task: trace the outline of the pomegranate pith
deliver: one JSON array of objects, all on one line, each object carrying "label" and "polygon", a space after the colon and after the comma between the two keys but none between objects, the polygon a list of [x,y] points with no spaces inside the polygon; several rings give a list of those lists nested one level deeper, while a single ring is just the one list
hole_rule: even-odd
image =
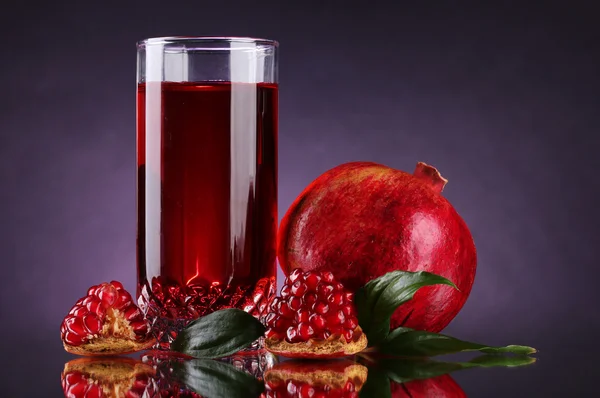
[{"label": "pomegranate pith", "polygon": [[366,338],[359,326],[353,302],[353,295],[346,292],[342,284],[336,282],[332,274],[327,272],[306,272],[296,269],[287,277],[281,290],[281,295],[275,298],[270,307],[270,312],[262,319],[267,328],[265,346],[270,351],[287,357],[330,357],[350,355],[366,348]]},{"label": "pomegranate pith", "polygon": [[[371,162],[351,162],[336,167],[317,177],[296,199],[283,218],[278,233],[278,260],[286,275],[299,266],[304,271],[327,271],[351,291],[355,291],[373,279],[395,270],[432,272],[450,279],[460,290],[447,286],[430,286],[420,289],[411,301],[398,308],[391,319],[392,328],[402,326],[438,333],[454,318],[464,304],[471,290],[476,270],[476,251],[471,233],[463,220],[450,203],[441,193],[446,181],[434,167],[418,162],[415,172],[411,174]],[[316,292],[320,299],[329,292]]]},{"label": "pomegranate pith", "polygon": [[130,294],[125,290],[120,282],[114,281],[94,286],[89,288],[86,296],[78,300],[61,324],[61,336],[65,349],[69,352],[80,355],[112,355],[138,351],[150,347],[154,341],[149,335],[149,327],[141,312],[134,302]]}]

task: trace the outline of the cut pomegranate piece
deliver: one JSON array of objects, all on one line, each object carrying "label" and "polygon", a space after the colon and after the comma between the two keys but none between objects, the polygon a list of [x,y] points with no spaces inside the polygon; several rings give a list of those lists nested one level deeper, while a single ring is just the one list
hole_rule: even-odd
[{"label": "cut pomegranate piece", "polygon": [[132,398],[139,397],[155,396],[157,392],[152,380],[155,370],[150,366],[138,360],[127,358],[80,358],[67,363],[61,376],[63,390],[66,397],[75,398],[120,397]]},{"label": "cut pomegranate piece", "polygon": [[358,323],[352,295],[347,293],[342,284],[336,282],[331,272],[304,272],[296,268],[286,279],[281,291],[282,295],[274,299],[270,308],[270,312],[264,319],[267,329],[266,333],[265,348],[273,353],[287,357],[308,358],[329,358],[351,355],[361,351],[367,346],[367,340]]},{"label": "cut pomegranate piece", "polygon": [[284,361],[265,373],[266,397],[280,398],[295,397],[312,397],[353,398],[359,396],[359,392],[366,381],[368,371],[365,366],[349,360],[333,360],[329,361]]},{"label": "cut pomegranate piece", "polygon": [[134,352],[149,348],[155,343],[155,339],[150,335],[148,325],[141,312],[134,302],[130,294],[125,290],[120,282],[113,281],[90,287],[86,296],[78,300],[63,321],[61,327],[61,336],[65,350],[71,353],[79,355],[114,355]]}]

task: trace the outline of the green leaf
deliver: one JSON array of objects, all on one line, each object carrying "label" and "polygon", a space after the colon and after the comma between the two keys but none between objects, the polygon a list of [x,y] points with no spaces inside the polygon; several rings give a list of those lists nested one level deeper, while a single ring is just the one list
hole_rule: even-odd
[{"label": "green leaf", "polygon": [[204,397],[217,398],[246,398],[259,397],[264,389],[264,385],[251,375],[238,370],[227,364],[208,359],[191,360],[174,362],[172,366],[173,370],[173,377],[191,390]]},{"label": "green leaf", "polygon": [[426,272],[393,271],[371,281],[357,291],[355,295],[355,300],[358,316],[359,324],[368,337],[370,347],[376,345],[385,339],[389,332],[391,316],[399,306],[412,299],[415,293],[422,287],[440,284],[456,287],[451,281],[441,276]]},{"label": "green leaf", "polygon": [[[393,381],[397,383],[405,383],[414,380],[423,380],[466,369],[475,368],[504,367],[513,367],[530,365],[536,361],[535,358],[523,356],[506,356],[484,355],[467,362],[451,362],[437,361],[426,358],[385,358],[377,361],[376,364],[379,370],[385,372],[388,377]],[[371,374],[371,368],[369,368],[369,378]]]},{"label": "green leaf", "polygon": [[171,346],[171,350],[179,352],[197,358],[219,358],[233,354],[247,347],[264,334],[265,328],[258,320],[251,315],[239,309],[225,309],[217,311],[193,321],[182,330]]},{"label": "green leaf", "polygon": [[412,356],[426,357],[470,351],[477,351],[489,354],[511,353],[519,355],[528,355],[537,352],[534,348],[526,346],[514,345],[510,345],[503,347],[495,347],[463,341],[449,336],[406,328],[401,327],[392,331],[383,342],[379,345],[378,350],[382,353],[389,355]]}]

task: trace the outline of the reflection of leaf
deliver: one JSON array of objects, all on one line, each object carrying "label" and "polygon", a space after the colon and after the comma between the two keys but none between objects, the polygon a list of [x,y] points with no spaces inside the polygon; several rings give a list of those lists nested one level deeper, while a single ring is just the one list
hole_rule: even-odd
[{"label": "reflection of leaf", "polygon": [[387,373],[383,370],[377,367],[373,367],[369,369],[367,380],[360,391],[360,398],[369,398],[373,397],[382,398],[391,398],[391,391],[390,384]]},{"label": "reflection of leaf", "polygon": [[463,341],[449,336],[406,328],[400,327],[391,332],[378,348],[380,352],[391,355],[412,356],[416,356],[423,357],[441,355],[467,351],[478,351],[489,354],[512,353],[519,355],[527,355],[537,352],[534,348],[525,346],[511,345],[503,347],[493,347],[480,344]]},{"label": "reflection of leaf", "polygon": [[[485,368],[490,367],[513,367],[529,365],[535,362],[535,358],[523,356],[504,356],[484,355],[467,362],[451,362],[437,361],[424,358],[386,358],[380,359],[374,363],[377,368],[384,372],[392,380],[398,383],[404,383],[414,380],[419,380],[431,378],[439,376],[456,371],[465,369],[481,367]],[[371,369],[369,369],[369,376],[371,373]]]},{"label": "reflection of leaf", "polygon": [[367,336],[370,346],[378,345],[389,333],[391,316],[400,305],[412,299],[414,295],[421,287],[440,284],[456,287],[451,281],[440,276],[423,271],[419,272],[393,271],[370,281],[355,293],[355,303],[357,308],[359,324]]},{"label": "reflection of leaf", "polygon": [[183,353],[196,358],[221,358],[235,353],[247,347],[264,334],[265,328],[258,320],[251,315],[239,309],[225,309],[217,311],[193,321],[182,330],[171,346],[171,350]]},{"label": "reflection of leaf", "polygon": [[529,365],[535,363],[536,359],[531,357],[525,356],[510,356],[488,355],[484,355],[476,358],[468,362],[475,367],[516,367]]},{"label": "reflection of leaf", "polygon": [[265,386],[251,375],[238,370],[227,364],[207,359],[198,359],[173,363],[173,377],[185,385],[191,390],[202,396],[210,398],[250,398],[260,396]]}]

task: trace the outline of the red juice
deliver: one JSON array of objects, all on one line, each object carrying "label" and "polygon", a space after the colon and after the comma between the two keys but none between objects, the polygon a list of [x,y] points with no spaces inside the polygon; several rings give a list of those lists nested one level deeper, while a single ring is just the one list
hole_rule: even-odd
[{"label": "red juice", "polygon": [[152,82],[138,85],[137,137],[138,183],[138,228],[137,239],[138,295],[141,308],[151,320],[163,342],[175,336],[178,329],[193,319],[221,308],[239,308],[259,317],[274,294],[276,281],[275,242],[277,219],[277,118],[278,88],[276,84],[258,83],[200,82]]}]

